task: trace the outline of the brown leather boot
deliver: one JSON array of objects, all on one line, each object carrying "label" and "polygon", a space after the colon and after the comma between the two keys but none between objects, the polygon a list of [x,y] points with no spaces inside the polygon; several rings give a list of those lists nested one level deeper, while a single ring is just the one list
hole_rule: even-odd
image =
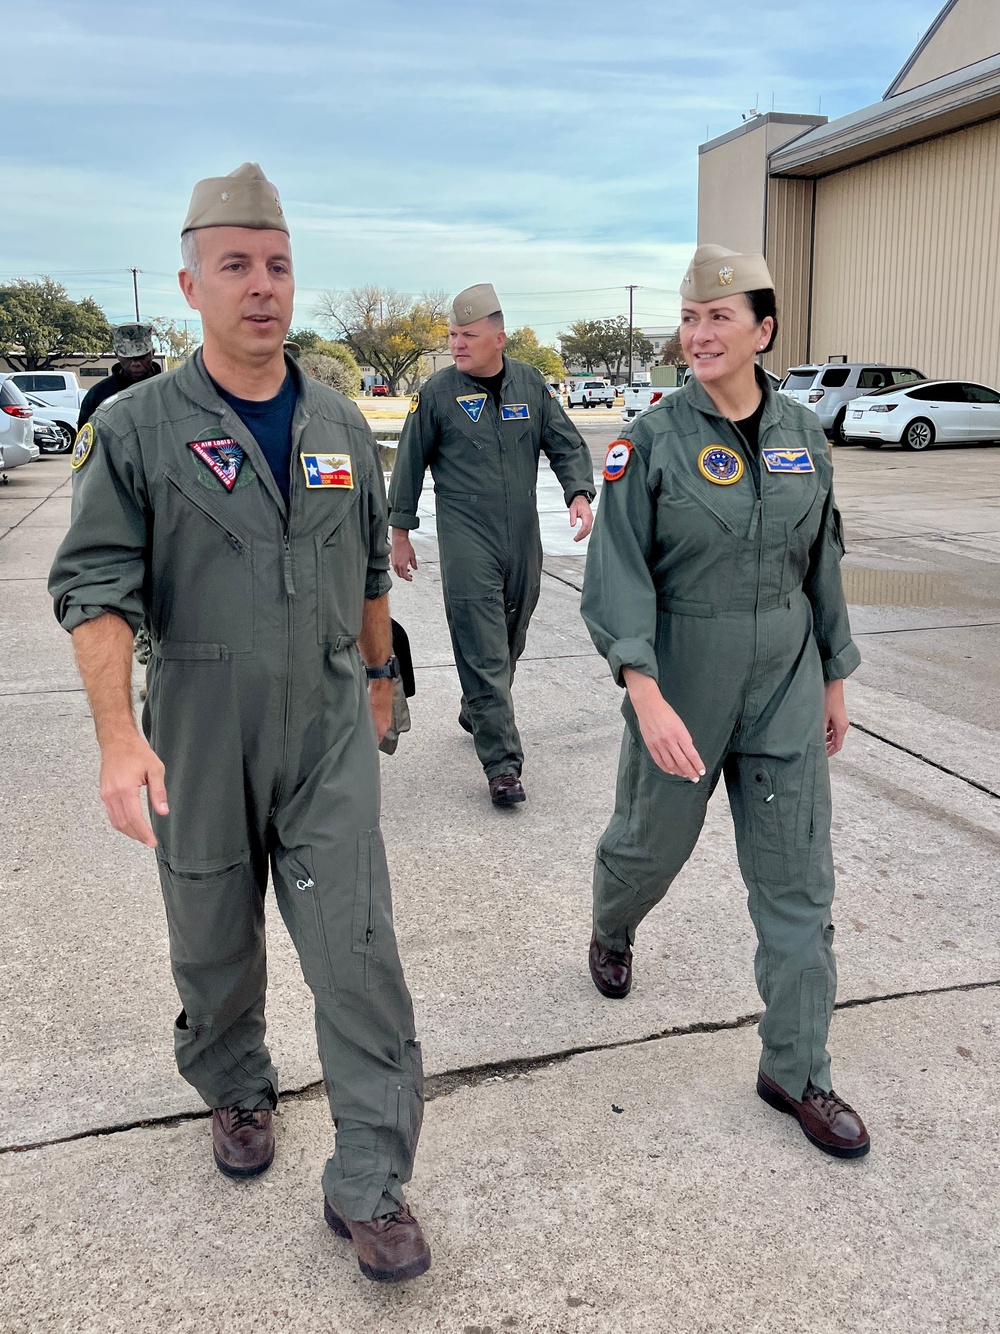
[{"label": "brown leather boot", "polygon": [[628,947],[623,951],[612,950],[599,943],[595,931],[592,936],[589,952],[589,966],[591,975],[597,989],[606,997],[617,999],[626,997],[629,993],[632,983],[632,950]]},{"label": "brown leather boot", "polygon": [[854,1158],[866,1155],[870,1149],[870,1138],[861,1117],[833,1091],[826,1092],[809,1084],[801,1101],[796,1101],[763,1073],[758,1071],[757,1092],[762,1099],[778,1110],[796,1116],[807,1139],[824,1152],[842,1158]]},{"label": "brown leather boot", "polygon": [[361,1272],[370,1280],[382,1282],[397,1282],[418,1277],[431,1267],[431,1253],[418,1222],[404,1204],[392,1214],[366,1221],[347,1219],[329,1199],[325,1199],[324,1217],[328,1225],[338,1236],[350,1241],[354,1247]]},{"label": "brown leather boot", "polygon": [[212,1130],[214,1159],[220,1171],[231,1178],[247,1178],[263,1173],[271,1164],[274,1154],[274,1136],[271,1110],[250,1110],[238,1107],[214,1109],[212,1115]]}]

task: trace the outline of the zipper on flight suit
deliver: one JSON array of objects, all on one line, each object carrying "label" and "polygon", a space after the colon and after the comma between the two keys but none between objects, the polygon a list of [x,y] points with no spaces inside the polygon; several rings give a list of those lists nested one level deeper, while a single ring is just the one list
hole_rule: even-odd
[{"label": "zipper on flight suit", "polygon": [[[733,422],[729,419],[728,424],[742,447],[746,460],[746,467],[755,483],[756,496],[746,540],[757,542],[757,568],[754,613],[755,638],[754,653],[754,670],[751,674],[751,691],[754,676],[757,668],[757,636],[759,632],[759,613],[762,571],[762,487],[763,477],[759,470],[756,476],[749,463],[750,453],[749,443]],[[745,715],[746,697],[744,697],[744,704],[734,731],[734,736],[739,734],[742,727]],[[760,432],[758,432],[758,455],[760,450]]]},{"label": "zipper on flight suit", "polygon": [[283,575],[286,594],[286,665],[285,698],[281,767],[270,814],[272,818],[278,806],[283,788],[287,761],[293,667],[293,631],[294,627],[293,600],[295,593],[293,565],[290,538],[297,469],[295,463],[301,438],[309,418],[303,411],[303,417],[297,427],[293,427],[290,461],[289,494],[286,517],[282,524]]}]

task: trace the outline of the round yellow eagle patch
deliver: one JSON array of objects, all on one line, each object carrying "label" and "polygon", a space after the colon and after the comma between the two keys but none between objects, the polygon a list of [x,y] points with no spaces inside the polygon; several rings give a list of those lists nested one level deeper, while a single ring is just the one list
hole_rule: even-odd
[{"label": "round yellow eagle patch", "polygon": [[88,421],[79,431],[76,437],[73,452],[71,466],[74,471],[81,468],[91,453],[95,437],[93,425]]}]

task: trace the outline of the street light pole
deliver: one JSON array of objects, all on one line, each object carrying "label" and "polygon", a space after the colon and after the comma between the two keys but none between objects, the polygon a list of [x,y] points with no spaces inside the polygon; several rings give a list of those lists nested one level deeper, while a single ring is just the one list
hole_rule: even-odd
[{"label": "street light pole", "polygon": [[128,271],[132,274],[133,282],[135,317],[137,323],[140,323],[140,315],[137,277],[140,270],[132,266]]},{"label": "street light pole", "polygon": [[633,381],[633,335],[634,331],[633,316],[633,295],[638,285],[632,284],[626,286],[629,294],[629,326],[628,349],[628,371],[627,382],[630,386]]}]

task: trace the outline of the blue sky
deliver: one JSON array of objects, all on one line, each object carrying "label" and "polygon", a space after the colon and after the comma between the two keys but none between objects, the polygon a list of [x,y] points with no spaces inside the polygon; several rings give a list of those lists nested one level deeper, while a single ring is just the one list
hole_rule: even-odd
[{"label": "blue sky", "polygon": [[131,266],[139,266],[142,315],[190,316],[176,287],[178,231],[194,181],[257,159],[278,186],[290,222],[298,282],[296,324],[310,324],[317,291],[371,282],[419,293],[491,279],[502,295],[509,325],[530,322],[546,342],[574,318],[626,311],[625,283],[638,283],[637,323],[664,323],[676,316],[676,288],[695,241],[698,143],[736,127],[748,107],[837,117],[878,100],[940,7],[940,0],[714,0],[706,4],[543,0],[399,2],[181,0],[152,5],[35,0],[5,13],[0,160],[0,281],[49,272],[75,296],[94,295],[113,321],[131,317]]}]

